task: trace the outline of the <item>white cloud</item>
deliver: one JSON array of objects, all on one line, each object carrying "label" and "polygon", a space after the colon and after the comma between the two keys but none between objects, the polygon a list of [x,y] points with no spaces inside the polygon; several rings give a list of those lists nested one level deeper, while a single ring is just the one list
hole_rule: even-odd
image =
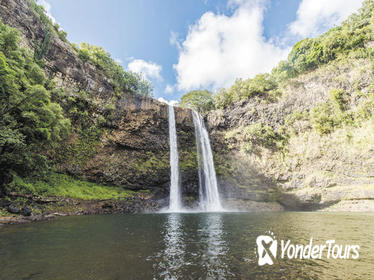
[{"label": "white cloud", "polygon": [[181,47],[179,40],[179,34],[176,32],[171,31],[169,41],[171,45],[175,45],[179,50]]},{"label": "white cloud", "polygon": [[55,25],[56,21],[54,17],[52,16],[51,11],[51,7],[50,3],[49,3],[45,0],[37,0],[37,4],[43,6],[45,10],[46,14],[51,20]]},{"label": "white cloud", "polygon": [[165,89],[165,93],[168,94],[170,94],[174,92],[174,86],[167,84]]},{"label": "white cloud", "polygon": [[335,25],[338,25],[350,15],[361,7],[363,0],[303,0],[300,4],[297,13],[297,19],[288,26],[291,34],[304,37],[311,36],[315,36],[327,30]]},{"label": "white cloud", "polygon": [[168,101],[162,97],[159,97],[158,100],[159,101],[163,103],[165,103],[169,105],[173,105],[174,106],[179,104],[179,102],[175,100],[172,100]]},{"label": "white cloud", "polygon": [[137,73],[143,74],[146,79],[153,79],[162,80],[160,73],[162,69],[162,66],[157,64],[151,61],[146,61],[142,59],[134,59],[128,64],[127,68],[131,71]]},{"label": "white cloud", "polygon": [[134,72],[143,74],[146,79],[153,79],[162,80],[160,73],[162,69],[161,65],[159,65],[155,63],[150,61],[148,62],[144,60],[140,59],[133,59],[128,65],[128,70]]},{"label": "white cloud", "polygon": [[257,73],[270,71],[280,60],[286,57],[288,50],[277,46],[263,37],[263,17],[265,6],[265,1],[235,0],[231,0],[228,5],[234,10],[231,16],[209,12],[203,14],[199,20],[194,25],[190,26],[188,34],[181,46],[178,63],[174,67],[177,72],[177,86],[179,90],[189,90],[202,87],[213,89],[230,86],[236,78],[247,78],[252,77]]}]

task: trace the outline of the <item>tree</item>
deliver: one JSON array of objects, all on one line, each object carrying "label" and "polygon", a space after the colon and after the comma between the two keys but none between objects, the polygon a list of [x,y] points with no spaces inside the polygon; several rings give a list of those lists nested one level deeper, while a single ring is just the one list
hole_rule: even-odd
[{"label": "tree", "polygon": [[184,95],[181,99],[180,106],[185,108],[189,108],[195,110],[199,112],[205,112],[211,110],[213,107],[213,102],[212,93],[207,90],[194,90]]},{"label": "tree", "polygon": [[45,151],[52,148],[55,144],[63,139],[70,132],[70,121],[63,116],[62,108],[58,104],[51,101],[50,92],[45,88],[46,80],[44,73],[35,61],[32,53],[20,47],[18,43],[19,37],[18,32],[0,22],[0,177],[8,178],[12,172],[22,175],[39,174],[48,168],[48,160],[45,155]]},{"label": "tree", "polygon": [[233,101],[233,97],[229,91],[223,88],[221,89],[220,89],[215,93],[213,97],[215,109],[223,109],[230,105]]}]

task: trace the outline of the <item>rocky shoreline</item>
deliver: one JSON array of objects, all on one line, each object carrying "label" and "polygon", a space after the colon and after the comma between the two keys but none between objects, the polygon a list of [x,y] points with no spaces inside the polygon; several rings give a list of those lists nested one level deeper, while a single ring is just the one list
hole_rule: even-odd
[{"label": "rocky shoreline", "polygon": [[[0,226],[7,225],[28,223],[51,220],[58,217],[69,216],[95,215],[116,214],[128,214],[156,212],[167,206],[167,199],[156,199],[153,197],[135,196],[121,200],[116,199],[100,200],[84,200],[68,198],[28,198],[24,207],[16,206],[14,202],[0,199],[0,203],[3,209],[7,209],[7,215],[0,211]],[[244,212],[277,212],[288,211],[329,212],[374,212],[374,200],[368,199],[350,199],[337,201],[323,207],[295,208],[290,208],[277,202],[266,202],[238,199],[226,199],[222,202],[227,211]]]},{"label": "rocky shoreline", "polygon": [[5,224],[14,224],[27,223],[48,220],[63,216],[76,216],[85,215],[130,213],[129,214],[144,212],[154,212],[160,210],[165,202],[162,200],[156,200],[151,197],[147,197],[142,195],[135,196],[120,200],[116,199],[98,200],[86,200],[67,198],[42,198],[32,197],[26,198],[26,202],[22,203],[22,205],[12,200],[0,199],[0,206],[6,211],[6,215],[0,211],[4,215],[0,215],[0,225]]}]

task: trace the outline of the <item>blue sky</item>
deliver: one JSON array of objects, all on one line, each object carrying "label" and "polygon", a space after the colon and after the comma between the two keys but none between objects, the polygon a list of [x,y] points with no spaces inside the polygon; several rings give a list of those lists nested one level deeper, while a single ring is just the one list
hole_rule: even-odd
[{"label": "blue sky", "polygon": [[167,100],[179,100],[182,95],[192,89],[205,88],[215,91],[220,88],[230,86],[236,78],[249,78],[260,72],[266,72],[276,65],[278,61],[286,57],[293,43],[303,38],[315,36],[338,24],[361,6],[362,0],[197,0],[39,0],[53,19],[57,21],[68,34],[69,41],[78,43],[85,42],[103,47],[126,69],[142,73],[153,83],[155,99],[161,97]]}]

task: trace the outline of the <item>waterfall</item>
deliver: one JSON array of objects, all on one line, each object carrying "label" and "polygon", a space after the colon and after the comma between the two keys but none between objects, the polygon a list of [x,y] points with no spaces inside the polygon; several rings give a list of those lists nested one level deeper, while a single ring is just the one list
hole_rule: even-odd
[{"label": "waterfall", "polygon": [[195,128],[195,132],[197,149],[197,155],[199,171],[199,192],[200,206],[203,210],[208,211],[222,211],[223,209],[221,204],[218,190],[218,186],[216,176],[214,165],[212,152],[210,144],[209,135],[204,123],[203,119],[196,111],[192,111],[193,120]]},{"label": "waterfall", "polygon": [[182,207],[180,190],[179,163],[177,143],[176,125],[175,118],[174,108],[171,104],[168,107],[169,131],[170,153],[170,167],[171,171],[170,190],[169,211],[175,212],[179,212]]}]

